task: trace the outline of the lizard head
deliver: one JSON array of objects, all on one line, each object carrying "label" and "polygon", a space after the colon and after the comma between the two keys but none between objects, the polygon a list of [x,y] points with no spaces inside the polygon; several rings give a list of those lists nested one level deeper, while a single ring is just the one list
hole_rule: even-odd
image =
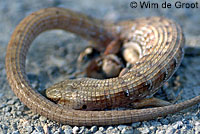
[{"label": "lizard head", "polygon": [[45,90],[46,97],[52,101],[58,104],[64,105],[65,107],[70,108],[76,109],[80,109],[80,106],[78,104],[79,101],[76,100],[80,97],[78,96],[77,95],[78,89],[78,85],[72,80],[64,80],[66,81],[62,81],[53,85],[49,87]]}]

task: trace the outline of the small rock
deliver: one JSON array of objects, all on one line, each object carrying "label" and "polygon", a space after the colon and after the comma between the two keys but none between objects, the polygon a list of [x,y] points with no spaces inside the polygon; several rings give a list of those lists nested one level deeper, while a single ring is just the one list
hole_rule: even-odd
[{"label": "small rock", "polygon": [[43,129],[45,133],[45,134],[49,134],[49,129],[47,124],[45,124],[43,125]]},{"label": "small rock", "polygon": [[131,127],[132,126],[134,128],[136,128],[140,126],[141,124],[141,122],[135,122],[137,123],[132,123]]},{"label": "small rock", "polygon": [[30,126],[30,122],[26,120],[21,120],[22,123],[23,121],[22,125],[25,129],[27,126]]},{"label": "small rock", "polygon": [[3,108],[7,106],[6,104],[1,104],[0,107],[0,109]]},{"label": "small rock", "polygon": [[167,118],[163,118],[159,121],[164,125],[165,125],[169,124],[169,120],[165,119]]},{"label": "small rock", "polygon": [[144,134],[148,134],[150,131],[151,130],[147,127],[142,127],[144,128],[140,129],[140,132]]},{"label": "small rock", "polygon": [[119,125],[117,128],[121,131],[128,126],[124,125]]},{"label": "small rock", "polygon": [[37,126],[36,129],[37,132],[44,132],[43,127],[41,126]]},{"label": "small rock", "polygon": [[94,133],[90,133],[92,132],[87,128],[85,128],[84,131],[81,132],[83,133],[79,132],[79,134],[92,134]]},{"label": "small rock", "polygon": [[65,129],[64,132],[66,134],[72,134],[72,129]]},{"label": "small rock", "polygon": [[[53,133],[55,134],[62,134],[62,128],[58,128],[58,130]],[[45,134],[46,134],[46,133],[45,132]]]},{"label": "small rock", "polygon": [[157,129],[157,127],[151,126],[149,128],[151,131],[151,133],[155,133]]},{"label": "small rock", "polygon": [[59,131],[55,131],[54,134],[60,134],[60,132]]},{"label": "small rock", "polygon": [[39,119],[41,122],[44,122],[48,119],[46,117],[42,116],[40,116]]},{"label": "small rock", "polygon": [[16,111],[16,114],[17,116],[22,115],[22,111]]},{"label": "small rock", "polygon": [[161,125],[163,126],[158,126],[164,129],[167,129],[168,127],[168,125]]},{"label": "small rock", "polygon": [[106,130],[106,131],[109,130],[115,129],[111,126],[109,126]]},{"label": "small rock", "polygon": [[173,125],[174,130],[175,129],[179,129],[183,126],[183,122],[181,121],[179,121],[177,122]]},{"label": "small rock", "polygon": [[17,105],[17,110],[22,111],[24,110],[25,106],[23,105],[19,105],[18,107]]},{"label": "small rock", "polygon": [[178,131],[177,129],[175,133],[180,134],[178,133],[183,134],[193,134],[195,132],[192,132],[192,130],[179,129]]},{"label": "small rock", "polygon": [[39,119],[39,115],[35,114],[37,115],[33,115],[32,118],[34,120],[35,120]]},{"label": "small rock", "polygon": [[98,131],[93,134],[104,134],[100,131]]},{"label": "small rock", "polygon": [[176,129],[170,126],[166,131],[166,134],[173,134],[176,130]]},{"label": "small rock", "polygon": [[156,130],[155,134],[165,134],[167,132],[164,130]]},{"label": "small rock", "polygon": [[18,130],[14,131],[13,130],[12,134],[20,134]]},{"label": "small rock", "polygon": [[7,117],[11,116],[11,113],[7,112],[8,113],[5,113],[6,118]]},{"label": "small rock", "polygon": [[199,134],[200,132],[200,125],[194,127],[195,133],[195,134]]},{"label": "small rock", "polygon": [[11,112],[12,108],[10,106],[6,106],[8,107],[5,107],[4,111],[7,112]]},{"label": "small rock", "polygon": [[2,127],[4,130],[9,128],[8,127],[8,126],[4,124],[3,123]]},{"label": "small rock", "polygon": [[152,121],[150,122],[152,126],[157,127],[163,125],[159,122],[156,121]]},{"label": "small rock", "polygon": [[200,119],[195,115],[193,117],[192,115],[192,120],[197,121]]},{"label": "small rock", "polygon": [[27,132],[30,133],[33,131],[33,127],[31,126],[27,126],[26,129]]},{"label": "small rock", "polygon": [[198,122],[195,122],[195,126],[199,126],[200,128],[200,122],[196,121]]},{"label": "small rock", "polygon": [[34,134],[45,134],[42,132],[38,132],[35,130],[31,133]]},{"label": "small rock", "polygon": [[132,127],[128,126],[127,126],[124,128],[123,129],[121,132],[121,134],[133,134],[133,132],[134,132]]},{"label": "small rock", "polygon": [[120,131],[116,128],[112,128],[114,129],[108,129],[106,130],[106,134],[120,134]]},{"label": "small rock", "polygon": [[190,129],[194,128],[194,125],[192,124],[186,124],[185,126],[187,130]]},{"label": "small rock", "polygon": [[3,93],[0,93],[0,100],[1,98],[2,97],[5,95]]},{"label": "small rock", "polygon": [[99,127],[99,131],[103,132],[104,130],[105,132],[105,128],[103,127]]},{"label": "small rock", "polygon": [[12,105],[17,101],[13,99],[9,100],[7,103],[8,105]]},{"label": "small rock", "polygon": [[92,126],[90,130],[93,134],[94,133],[97,131],[97,126]]},{"label": "small rock", "polygon": [[188,117],[186,115],[183,120],[182,118],[182,123],[185,124],[189,124],[190,123],[190,119],[192,118],[185,119]]},{"label": "small rock", "polygon": [[85,127],[83,126],[84,127],[80,127],[80,129],[78,133],[81,134],[85,132]]},{"label": "small rock", "polygon": [[79,127],[75,126],[74,128],[73,126],[73,134],[77,134],[79,130]]},{"label": "small rock", "polygon": [[16,122],[11,122],[12,128],[15,130],[17,130],[17,126]]}]

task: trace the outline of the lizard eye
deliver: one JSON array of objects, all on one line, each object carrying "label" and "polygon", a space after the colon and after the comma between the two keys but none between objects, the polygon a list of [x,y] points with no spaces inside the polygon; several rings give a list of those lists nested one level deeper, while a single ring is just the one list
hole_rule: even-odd
[{"label": "lizard eye", "polygon": [[82,108],[84,110],[88,109],[87,108],[87,105],[83,105]]}]

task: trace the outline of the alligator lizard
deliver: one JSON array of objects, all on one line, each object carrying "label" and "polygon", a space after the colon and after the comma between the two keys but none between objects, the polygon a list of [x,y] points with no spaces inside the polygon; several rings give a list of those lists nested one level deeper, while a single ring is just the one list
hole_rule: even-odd
[{"label": "alligator lizard", "polygon": [[[155,93],[173,74],[177,68],[178,68],[183,57],[184,49],[184,39],[181,28],[177,24],[170,20],[160,17],[153,17],[121,22],[114,24],[109,23],[88,17],[83,14],[60,8],[46,8],[33,13],[20,22],[20,23],[16,28],[7,47],[6,62],[6,66],[7,78],[12,89],[18,98],[33,111],[52,120],[62,123],[73,125],[84,125],[88,126],[95,125],[109,125],[129,123],[153,119],[162,116],[179,111],[196,104],[200,102],[200,95],[190,100],[177,104],[161,107],[142,109],[111,111],[93,111],[75,110],[74,108],[86,105],[89,109],[96,105],[99,107],[110,107],[115,106],[138,99],[142,99]],[[56,85],[59,88],[65,88],[70,93],[71,97],[68,101],[69,105],[66,107],[56,104],[43,96],[35,90],[34,90],[30,84],[25,71],[25,61],[27,52],[32,41],[42,32],[51,29],[62,29],[79,35],[86,39],[92,40],[97,48],[101,51],[105,49],[106,45],[119,35],[123,38],[124,42],[137,42],[141,49],[141,56],[138,62],[123,76],[109,79],[101,80],[86,78],[71,80],[66,80]]]}]

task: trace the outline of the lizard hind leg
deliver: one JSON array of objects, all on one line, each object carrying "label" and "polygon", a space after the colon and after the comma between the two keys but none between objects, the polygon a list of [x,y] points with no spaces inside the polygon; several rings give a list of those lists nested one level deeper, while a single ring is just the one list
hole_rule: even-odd
[{"label": "lizard hind leg", "polygon": [[167,101],[163,100],[153,97],[151,98],[146,98],[139,100],[135,101],[129,105],[132,105],[130,107],[134,108],[138,108],[151,107],[160,107],[170,105],[171,103]]}]

